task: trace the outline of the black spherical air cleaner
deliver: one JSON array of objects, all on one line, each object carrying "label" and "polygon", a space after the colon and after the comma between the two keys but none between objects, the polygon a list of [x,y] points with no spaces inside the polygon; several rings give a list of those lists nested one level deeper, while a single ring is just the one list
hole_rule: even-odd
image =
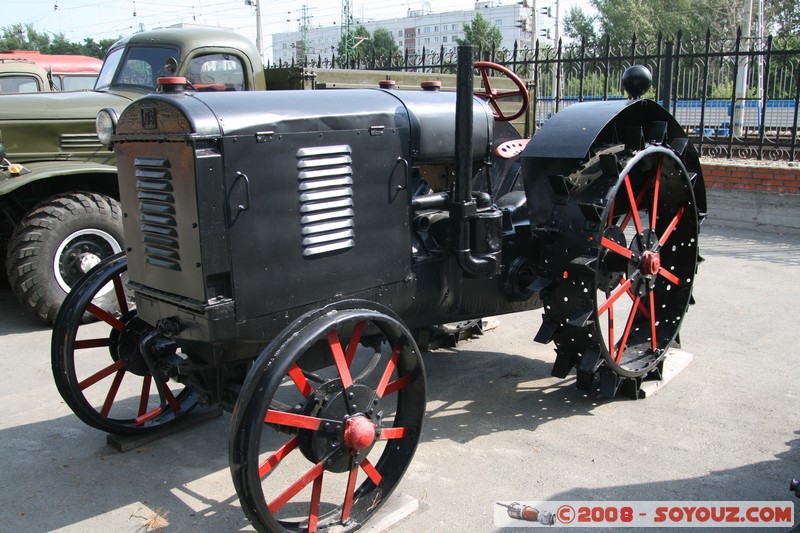
[{"label": "black spherical air cleaner", "polygon": [[649,90],[652,85],[652,75],[649,69],[642,65],[633,65],[625,70],[622,76],[622,87],[630,99],[636,99],[640,98]]}]

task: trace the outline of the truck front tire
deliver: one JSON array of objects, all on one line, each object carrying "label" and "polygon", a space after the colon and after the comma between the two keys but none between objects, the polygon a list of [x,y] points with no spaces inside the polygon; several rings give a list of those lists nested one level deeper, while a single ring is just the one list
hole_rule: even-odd
[{"label": "truck front tire", "polygon": [[116,200],[100,194],[85,192],[73,192],[50,198],[40,204],[27,214],[16,227],[9,243],[6,264],[9,284],[20,302],[35,315],[44,321],[52,324],[67,293],[80,277],[103,259],[122,250],[122,233],[121,212]]}]

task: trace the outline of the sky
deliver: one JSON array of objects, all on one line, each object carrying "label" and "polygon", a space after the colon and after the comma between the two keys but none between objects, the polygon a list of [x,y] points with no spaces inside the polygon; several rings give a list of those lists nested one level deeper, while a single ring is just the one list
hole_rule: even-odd
[{"label": "sky", "polygon": [[[129,35],[142,28],[147,30],[179,23],[189,23],[216,26],[233,29],[255,41],[256,31],[256,17],[254,7],[245,4],[245,0],[114,0],[0,0],[0,11],[3,15],[0,24],[4,28],[17,23],[32,23],[37,30],[56,34],[63,33],[69,41],[82,42],[87,36],[97,40]],[[267,36],[273,33],[296,31],[300,24],[303,0],[262,0],[262,22],[265,44],[269,43]],[[388,1],[384,0],[351,0],[355,20],[375,20],[404,17],[408,10],[422,9],[423,0]],[[341,21],[342,0],[308,0],[312,26],[328,26]],[[433,12],[472,9],[474,0],[426,0]],[[498,0],[499,3],[509,3],[515,0]]]}]

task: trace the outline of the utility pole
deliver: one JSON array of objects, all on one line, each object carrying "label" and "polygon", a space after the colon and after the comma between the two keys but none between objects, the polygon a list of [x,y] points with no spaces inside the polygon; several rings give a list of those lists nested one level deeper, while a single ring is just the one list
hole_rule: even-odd
[{"label": "utility pole", "polygon": [[[736,94],[736,101],[733,112],[733,127],[734,135],[738,137],[742,135],[744,127],[745,111],[745,99],[747,95],[747,86],[748,68],[750,59],[749,55],[744,54],[740,57],[737,71]],[[741,41],[746,47],[751,34],[753,0],[744,0],[744,9],[741,33]]]},{"label": "utility pole", "polygon": [[304,4],[301,8],[301,16],[300,20],[301,24],[300,29],[301,33],[302,47],[302,51],[301,55],[298,59],[302,60],[306,57],[308,49],[308,37],[310,21],[310,13],[309,6]]},{"label": "utility pole", "polygon": [[342,0],[341,25],[341,40],[343,47],[343,59],[345,67],[349,66],[350,59],[350,55],[354,45],[354,37],[351,30],[352,22],[352,9],[351,0]]},{"label": "utility pole", "polygon": [[260,5],[260,0],[244,0],[245,5],[251,6],[255,8],[256,16],[256,46],[258,50],[259,55],[263,63],[263,59],[264,55],[263,53],[262,34],[262,25]]}]

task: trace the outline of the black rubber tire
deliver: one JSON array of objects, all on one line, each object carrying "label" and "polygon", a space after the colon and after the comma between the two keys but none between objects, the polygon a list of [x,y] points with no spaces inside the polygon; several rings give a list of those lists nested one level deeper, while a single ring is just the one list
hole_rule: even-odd
[{"label": "black rubber tire", "polygon": [[[123,238],[120,208],[116,200],[101,194],[86,192],[72,192],[53,197],[41,203],[28,213],[16,227],[9,242],[6,259],[6,267],[9,284],[19,301],[33,314],[47,323],[54,323],[59,310],[69,289],[96,263],[122,250]],[[79,267],[78,256],[85,258]]]}]

